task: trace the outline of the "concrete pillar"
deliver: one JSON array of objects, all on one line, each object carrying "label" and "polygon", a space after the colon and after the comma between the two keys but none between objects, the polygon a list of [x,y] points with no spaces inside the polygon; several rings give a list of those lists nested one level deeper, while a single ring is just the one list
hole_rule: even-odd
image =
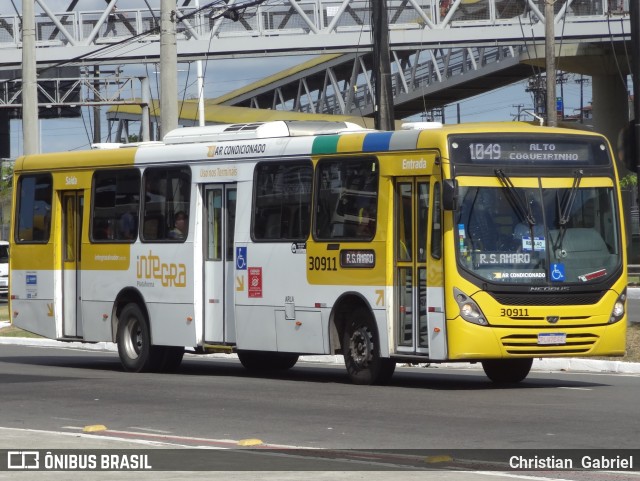
[{"label": "concrete pillar", "polygon": [[592,88],[593,124],[596,132],[603,134],[607,137],[612,145],[614,152],[616,152],[619,133],[628,125],[629,117],[629,95],[627,91],[627,87],[623,82],[619,74],[612,74],[610,75],[593,75],[592,80]]},{"label": "concrete pillar", "polygon": [[0,159],[6,159],[10,158],[11,154],[10,135],[10,113],[9,109],[0,109]]}]

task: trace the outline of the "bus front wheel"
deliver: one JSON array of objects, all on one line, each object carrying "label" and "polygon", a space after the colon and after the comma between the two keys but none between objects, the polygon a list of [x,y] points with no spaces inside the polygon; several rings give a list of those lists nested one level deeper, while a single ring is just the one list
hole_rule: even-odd
[{"label": "bus front wheel", "polygon": [[120,313],[116,340],[120,359],[125,370],[129,372],[147,372],[156,370],[162,361],[162,351],[156,347],[151,345],[151,339],[150,330],[145,316],[138,305],[132,303],[126,305]]},{"label": "bus front wheel", "polygon": [[370,316],[366,309],[358,309],[352,315],[343,332],[342,347],[347,372],[352,382],[361,385],[386,384],[392,376],[395,369],[395,361],[380,357],[379,341]]},{"label": "bus front wheel", "polygon": [[517,359],[511,359],[489,360],[482,361],[482,365],[485,373],[489,379],[496,383],[502,384],[511,383],[517,383],[525,379],[529,373],[533,362],[533,358],[519,358]]}]

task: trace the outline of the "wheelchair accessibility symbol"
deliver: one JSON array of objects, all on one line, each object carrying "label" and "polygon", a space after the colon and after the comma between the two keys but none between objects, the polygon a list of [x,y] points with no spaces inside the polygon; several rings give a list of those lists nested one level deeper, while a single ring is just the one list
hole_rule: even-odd
[{"label": "wheelchair accessibility symbol", "polygon": [[550,275],[552,283],[553,282],[564,282],[565,280],[565,269],[564,264],[554,263],[551,267]]},{"label": "wheelchair accessibility symbol", "polygon": [[236,270],[246,270],[247,268],[247,247],[237,247],[236,252]]}]

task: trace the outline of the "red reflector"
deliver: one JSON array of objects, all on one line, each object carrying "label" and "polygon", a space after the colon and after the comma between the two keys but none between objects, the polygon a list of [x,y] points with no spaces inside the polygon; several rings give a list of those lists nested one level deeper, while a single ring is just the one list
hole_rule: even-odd
[{"label": "red reflector", "polygon": [[428,307],[428,312],[436,312],[435,307]]}]

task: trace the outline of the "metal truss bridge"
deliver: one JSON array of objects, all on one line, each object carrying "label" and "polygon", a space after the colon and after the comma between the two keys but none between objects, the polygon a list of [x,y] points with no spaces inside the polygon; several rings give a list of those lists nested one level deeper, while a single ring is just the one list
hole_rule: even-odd
[{"label": "metal truss bridge", "polygon": [[[555,18],[544,19],[544,0],[388,0],[390,39],[396,117],[401,118],[508,84],[532,75],[532,65],[543,65],[545,21],[554,21],[558,54],[567,60],[565,70],[589,74],[589,59],[625,52],[625,43],[630,39],[629,0],[555,0]],[[200,1],[205,8],[198,10],[187,0],[177,1],[178,59],[183,62],[211,58],[217,59],[291,55],[321,55],[317,61],[219,99],[220,104],[314,113],[372,115],[370,0],[269,0],[241,9],[248,0]],[[105,10],[87,11],[75,10],[79,0],[71,0],[66,12],[53,12],[45,0],[35,0],[40,11],[36,18],[37,61],[39,68],[64,65],[74,67],[152,63],[159,60],[159,0],[144,0],[145,8],[130,8],[137,0],[119,0],[117,11],[111,11],[116,0],[109,0]],[[22,61],[19,15],[2,15],[0,19],[0,70],[19,69]],[[18,96],[7,87],[0,104],[8,105]],[[65,92],[51,95],[50,104],[64,103]],[[92,100],[99,103],[98,94],[94,89]],[[622,70],[628,70],[627,62],[622,62]]]}]

